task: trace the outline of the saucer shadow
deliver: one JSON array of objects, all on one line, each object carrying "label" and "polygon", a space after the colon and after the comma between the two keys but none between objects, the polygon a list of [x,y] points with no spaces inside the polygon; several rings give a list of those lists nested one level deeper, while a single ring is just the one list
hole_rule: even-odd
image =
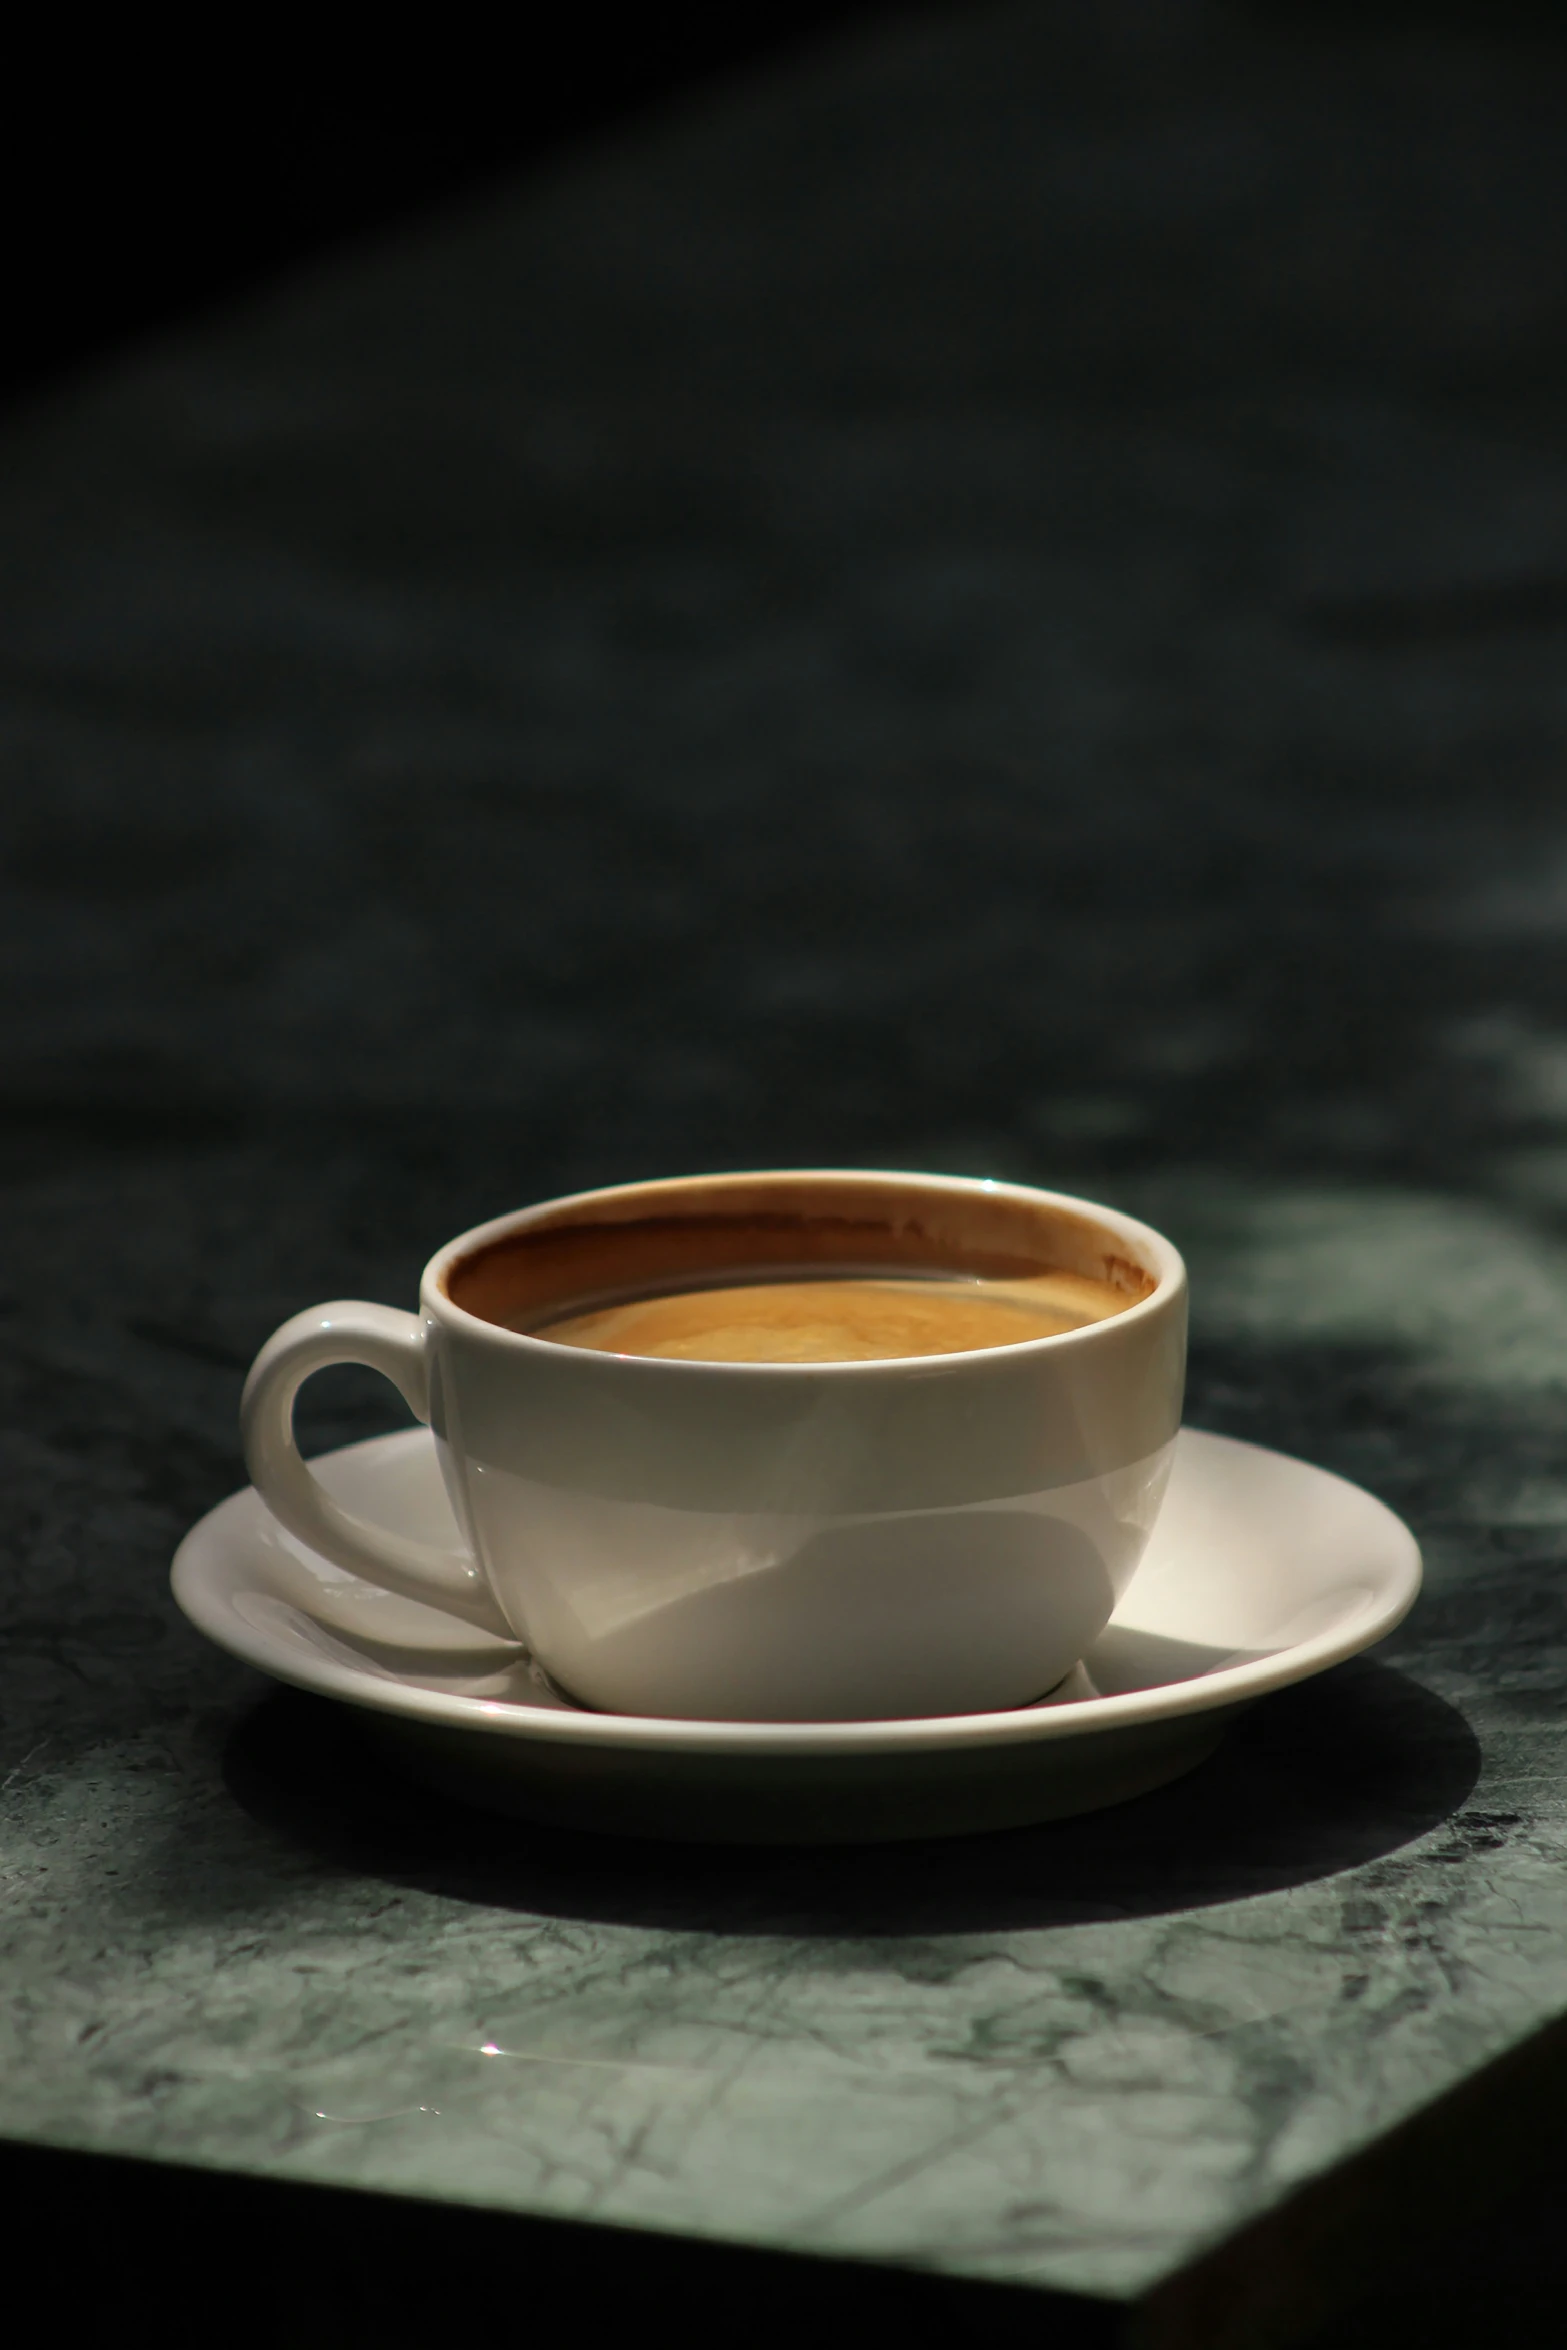
[{"label": "saucer shadow", "polygon": [[1476,1784],[1482,1757],[1472,1732],[1458,1711],[1391,1666],[1362,1658],[1262,1702],[1232,1725],[1215,1754],[1181,1781],[1113,1808],[1024,1830],[876,1846],[756,1847],[680,1845],[571,1833],[475,1812],[403,1781],[381,1762],[347,1710],[291,1690],[272,1693],[240,1723],[224,1750],[225,1780],[249,1816],[330,1865],[463,1901],[547,1916],[731,1933],[868,1936],[1040,1927],[1182,1911],[1300,1885],[1392,1854],[1458,1811]]}]

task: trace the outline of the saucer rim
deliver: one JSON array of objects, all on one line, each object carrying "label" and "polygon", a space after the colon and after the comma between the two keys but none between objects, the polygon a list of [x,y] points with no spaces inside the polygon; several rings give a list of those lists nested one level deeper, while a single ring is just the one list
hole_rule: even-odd
[{"label": "saucer rim", "polygon": [[[1377,1533],[1384,1556],[1379,1589],[1370,1605],[1340,1625],[1274,1652],[1189,1680],[1053,1706],[1042,1704],[996,1713],[858,1721],[760,1722],[605,1714],[469,1696],[357,1670],[325,1656],[306,1665],[277,1651],[232,1607],[233,1579],[214,1572],[246,1520],[271,1517],[255,1488],[246,1486],[213,1507],[183,1536],[170,1567],[173,1595],[189,1622],[217,1646],[277,1680],[382,1714],[528,1742],[645,1752],[842,1754],[946,1752],[1072,1740],[1244,1705],[1328,1669],[1379,1642],[1403,1620],[1422,1588],[1421,1556],[1413,1531],[1383,1501],[1337,1473],[1249,1441],[1183,1426],[1177,1442],[1203,1451],[1260,1456],[1329,1482]],[[339,1448],[324,1458],[415,1450],[430,1443],[429,1430],[417,1426]]]}]

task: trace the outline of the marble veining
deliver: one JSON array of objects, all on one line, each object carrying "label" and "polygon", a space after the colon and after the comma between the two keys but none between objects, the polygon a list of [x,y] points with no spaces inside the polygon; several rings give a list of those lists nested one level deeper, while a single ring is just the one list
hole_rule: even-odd
[{"label": "marble veining", "polygon": [[[1348,1871],[1243,1897],[1131,1916],[1106,1897],[1074,1904],[1063,1829],[993,1839],[983,1894],[940,1845],[880,1857],[892,1902],[865,1901],[856,1932],[831,1931],[848,1873],[822,1859],[644,1855],[623,1916],[602,1914],[618,1848],[573,1916],[571,1843],[546,1837],[549,1915],[527,1907],[528,1831],[466,1828],[467,1846],[520,1838],[523,1853],[487,1858],[493,1879],[517,1878],[519,1901],[487,1899],[420,1854],[412,1883],[355,1871],[256,1821],[244,1769],[219,1779],[212,1735],[146,1733],[51,1768],[46,1750],[11,1773],[6,1878],[8,2001],[0,2120],[7,2131],[691,2231],[909,2260],[1101,2293],[1134,2294],[1196,2246],[1397,2121],[1567,2000],[1561,1819],[1540,1816],[1538,1786],[1555,1743],[1519,1735],[1484,1680],[1439,1646],[1421,1656],[1421,1684],[1461,1710],[1494,1753],[1483,1805]],[[264,1739],[308,1748],[295,1804],[334,1806],[330,1767],[370,1776],[348,1736],[322,1741],[308,1701],[276,1698]],[[1151,1801],[1200,1820],[1206,1778],[1248,1766],[1246,1728],[1193,1783]],[[664,1875],[668,1908],[701,1911],[693,1926],[633,1914]],[[1077,1849],[1117,1843],[1121,1819],[1077,1824]],[[374,1782],[369,1799],[396,1818],[421,1807]],[[738,1918],[725,1930],[725,1873],[739,1877]],[[1053,1922],[985,1922],[1012,1907]],[[437,1842],[452,1822],[438,1809],[422,1826]],[[1309,1714],[1312,1692],[1267,1709]],[[768,1911],[797,1903],[806,1930]]]}]

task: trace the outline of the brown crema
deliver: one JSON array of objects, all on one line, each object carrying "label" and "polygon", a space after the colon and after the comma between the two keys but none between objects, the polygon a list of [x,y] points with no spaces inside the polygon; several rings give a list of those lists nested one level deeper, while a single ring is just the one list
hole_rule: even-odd
[{"label": "brown crema", "polygon": [[454,1305],[500,1327],[601,1353],[713,1362],[822,1363],[954,1354],[1060,1335],[1123,1311],[1152,1293],[1153,1279],[1112,1234],[1073,1210],[976,1187],[961,1195],[865,1176],[711,1177],[564,1202],[447,1265],[441,1283]]},{"label": "brown crema", "polygon": [[1104,1284],[1066,1273],[1011,1283],[933,1279],[762,1280],[632,1300],[542,1324],[536,1334],[564,1344],[608,1353],[718,1362],[808,1363],[871,1360],[965,1352],[1060,1335],[1118,1312],[1131,1302]]}]

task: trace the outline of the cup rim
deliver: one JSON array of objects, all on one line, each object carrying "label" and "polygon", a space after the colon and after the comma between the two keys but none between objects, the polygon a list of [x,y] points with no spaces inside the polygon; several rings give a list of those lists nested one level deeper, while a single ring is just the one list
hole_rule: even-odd
[{"label": "cup rim", "polygon": [[[1187,1286],[1186,1266],[1180,1252],[1160,1231],[1122,1211],[1080,1196],[994,1178],[867,1168],[793,1168],[724,1171],[708,1175],[653,1177],[554,1196],[488,1220],[445,1242],[427,1262],[420,1281],[421,1308],[430,1319],[549,1360],[590,1361],[624,1374],[764,1379],[858,1379],[932,1374],[1081,1347],[1167,1310]],[[442,1284],[450,1265],[550,1211],[621,1199],[637,1193],[727,1183],[797,1183],[847,1180],[928,1190],[1006,1196],[1083,1215],[1132,1245],[1155,1276],[1150,1294],[1102,1320],[1069,1331],[954,1353],[802,1362],[740,1362],[614,1354],[588,1354],[538,1333],[515,1331],[461,1307]]]}]

